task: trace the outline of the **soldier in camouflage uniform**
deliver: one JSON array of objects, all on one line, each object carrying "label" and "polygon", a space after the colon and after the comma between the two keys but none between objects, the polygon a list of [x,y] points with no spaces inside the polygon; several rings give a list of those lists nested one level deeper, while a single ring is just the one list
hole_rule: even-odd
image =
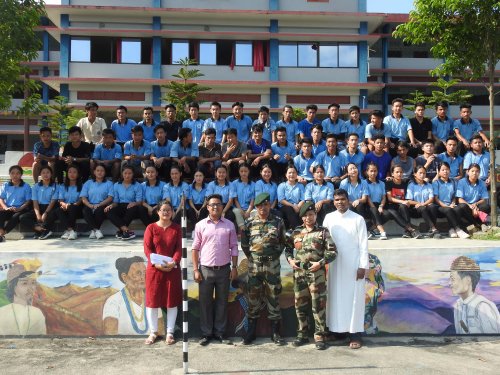
[{"label": "soldier in camouflage uniform", "polygon": [[278,298],[281,291],[280,264],[280,256],[284,249],[285,237],[285,227],[282,219],[270,213],[270,196],[266,193],[261,193],[255,198],[256,214],[246,220],[242,236],[242,249],[248,259],[248,329],[247,333],[242,342],[246,345],[254,341],[256,337],[256,324],[260,314],[261,301],[264,297],[267,303],[268,317],[271,322],[272,334],[271,338],[278,346],[285,343],[280,334],[280,327],[281,313]]},{"label": "soldier in camouflage uniform", "polygon": [[337,254],[335,245],[327,229],[317,225],[315,207],[313,202],[308,201],[300,208],[299,215],[303,219],[304,225],[299,226],[288,236],[285,251],[287,260],[294,270],[294,285],[295,307],[299,326],[296,339],[292,344],[297,347],[309,343],[308,334],[309,303],[311,303],[315,327],[314,339],[317,350],[323,350],[327,347],[325,343],[326,325],[326,300],[327,296],[326,285],[326,272],[325,265],[333,261]]}]

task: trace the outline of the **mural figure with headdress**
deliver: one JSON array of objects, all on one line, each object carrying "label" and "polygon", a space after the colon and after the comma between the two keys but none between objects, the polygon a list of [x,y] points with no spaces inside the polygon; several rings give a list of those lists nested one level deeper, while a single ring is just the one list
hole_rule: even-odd
[{"label": "mural figure with headdress", "polygon": [[37,287],[37,279],[41,272],[37,270],[41,267],[41,263],[36,259],[20,259],[11,263],[8,268],[7,275],[7,298],[11,303],[0,307],[0,336],[5,335],[45,335],[47,332],[45,318],[41,310],[33,305]]},{"label": "mural figure with headdress", "polygon": [[487,272],[480,269],[479,265],[471,258],[464,256],[460,256],[453,261],[450,268],[450,286],[453,294],[460,296],[454,306],[454,321],[455,329],[457,334],[496,334],[500,333],[500,314],[498,308],[494,303],[483,296],[476,293],[476,288],[479,282],[481,272]]}]

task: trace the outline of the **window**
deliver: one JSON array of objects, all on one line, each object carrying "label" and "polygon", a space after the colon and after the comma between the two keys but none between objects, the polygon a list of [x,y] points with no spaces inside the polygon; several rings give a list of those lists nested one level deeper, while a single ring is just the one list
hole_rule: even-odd
[{"label": "window", "polygon": [[339,44],[339,67],[358,67],[358,50],[357,45],[343,44]]},{"label": "window", "polygon": [[71,44],[70,48],[71,54],[70,60],[73,62],[90,62],[90,54],[91,46],[90,39],[86,38],[85,39],[79,38],[71,38]]},{"label": "window", "polygon": [[126,39],[121,40],[121,63],[126,63],[141,64],[141,40]]},{"label": "window", "polygon": [[332,68],[334,67],[338,67],[338,49],[337,45],[322,45],[319,47],[320,63],[320,67],[328,67]]},{"label": "window", "polygon": [[236,42],[235,45],[235,65],[242,66],[251,66],[252,64],[252,46],[251,42]]},{"label": "window", "polygon": [[290,67],[296,67],[297,65],[297,44],[280,44],[279,47],[279,66]]},{"label": "window", "polygon": [[[298,44],[298,66],[303,67],[317,67],[317,49],[318,49],[316,44]],[[315,47],[315,49],[312,48]]]},{"label": "window", "polygon": [[174,64],[178,64],[179,60],[181,59],[185,59],[189,58],[189,42],[187,41],[172,41],[172,48],[171,63]]},{"label": "window", "polygon": [[117,63],[117,55],[118,51],[117,44],[120,41],[115,38],[103,37],[91,37],[91,62],[96,63]]},{"label": "window", "polygon": [[216,43],[215,41],[200,41],[199,48],[199,64],[204,65],[216,65],[217,52]]}]

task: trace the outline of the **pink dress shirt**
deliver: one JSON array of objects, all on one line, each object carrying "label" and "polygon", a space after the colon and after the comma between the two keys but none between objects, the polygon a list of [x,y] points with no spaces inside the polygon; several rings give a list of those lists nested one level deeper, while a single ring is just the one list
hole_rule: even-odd
[{"label": "pink dress shirt", "polygon": [[199,251],[199,259],[200,265],[211,267],[218,266],[223,266],[229,264],[232,256],[238,256],[238,244],[236,231],[233,223],[227,219],[222,218],[216,223],[208,217],[196,223],[194,234],[194,239],[192,249]]}]

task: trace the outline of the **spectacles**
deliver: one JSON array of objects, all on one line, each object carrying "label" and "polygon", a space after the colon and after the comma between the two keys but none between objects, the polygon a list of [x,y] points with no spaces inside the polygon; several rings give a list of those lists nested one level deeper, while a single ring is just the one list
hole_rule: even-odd
[{"label": "spectacles", "polygon": [[216,208],[220,206],[222,206],[222,204],[220,203],[214,203],[212,204],[208,204],[207,206],[212,208]]}]

